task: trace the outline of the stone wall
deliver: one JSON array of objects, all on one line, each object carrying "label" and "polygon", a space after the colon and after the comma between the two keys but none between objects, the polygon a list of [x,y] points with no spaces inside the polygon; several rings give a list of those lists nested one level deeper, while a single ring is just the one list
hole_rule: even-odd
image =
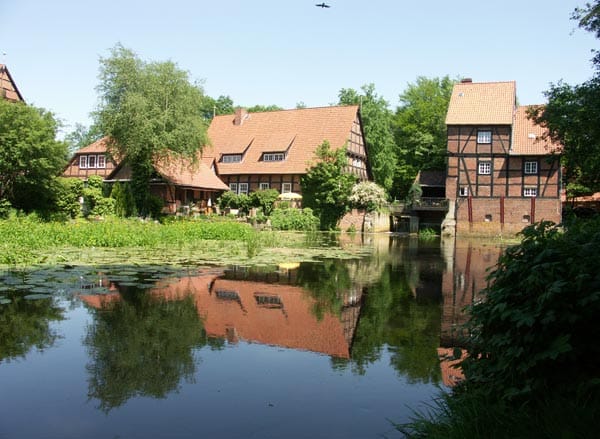
[{"label": "stone wall", "polygon": [[390,215],[386,212],[376,212],[367,214],[362,210],[353,209],[353,210],[345,215],[340,221],[338,225],[341,231],[347,231],[353,227],[357,232],[361,232],[365,215],[367,215],[367,219],[364,232],[386,232],[390,230]]}]

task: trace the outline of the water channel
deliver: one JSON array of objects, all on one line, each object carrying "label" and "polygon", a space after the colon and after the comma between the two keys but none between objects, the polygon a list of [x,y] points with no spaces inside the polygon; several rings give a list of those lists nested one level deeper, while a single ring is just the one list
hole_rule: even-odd
[{"label": "water channel", "polygon": [[459,373],[439,360],[456,345],[457,329],[465,318],[462,308],[477,298],[479,289],[485,286],[486,269],[495,263],[501,251],[498,245],[480,241],[426,240],[381,234],[365,236],[371,255],[358,259],[295,263],[291,260],[274,267],[194,267],[111,265],[92,267],[40,267],[22,271],[0,270],[0,438],[395,438],[401,436],[392,425],[408,421],[412,409],[417,409],[459,378]]}]

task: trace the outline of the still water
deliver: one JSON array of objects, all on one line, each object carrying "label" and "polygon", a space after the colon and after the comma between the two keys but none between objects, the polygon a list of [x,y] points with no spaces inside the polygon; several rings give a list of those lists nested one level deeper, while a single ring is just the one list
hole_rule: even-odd
[{"label": "still water", "polygon": [[295,263],[291,260],[274,267],[191,267],[111,265],[92,267],[71,266],[0,272],[0,438],[400,438],[392,423],[408,422],[412,409],[418,409],[457,379],[457,372],[440,364],[439,357],[456,344],[457,328],[465,319],[462,308],[474,300],[485,283],[486,268],[497,262],[499,247],[481,242],[457,242],[379,235],[366,238],[372,255],[358,259]]}]

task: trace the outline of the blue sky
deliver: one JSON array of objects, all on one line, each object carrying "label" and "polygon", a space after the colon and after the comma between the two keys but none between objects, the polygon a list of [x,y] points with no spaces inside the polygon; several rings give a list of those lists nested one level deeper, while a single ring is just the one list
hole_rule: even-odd
[{"label": "blue sky", "polygon": [[591,49],[598,47],[599,42],[569,19],[572,10],[586,1],[556,0],[453,0],[408,1],[404,0],[329,0],[329,10],[315,7],[322,0],[212,0],[115,1],[89,2],[82,0],[0,0],[0,62],[5,63],[28,103],[51,110],[65,123],[68,132],[76,122],[89,125],[89,113],[96,107],[99,58],[108,56],[110,48],[119,42],[147,61],[171,60],[190,73],[192,79],[202,81],[206,93],[211,96],[229,95],[236,105],[274,104],[293,109],[300,100],[310,107],[335,104],[340,88],[360,88],[363,84],[374,83],[377,91],[395,109],[399,102],[398,97],[419,76],[472,77],[475,82],[515,80],[520,104],[542,103],[549,84],[561,80],[573,84],[582,82],[592,76]]}]

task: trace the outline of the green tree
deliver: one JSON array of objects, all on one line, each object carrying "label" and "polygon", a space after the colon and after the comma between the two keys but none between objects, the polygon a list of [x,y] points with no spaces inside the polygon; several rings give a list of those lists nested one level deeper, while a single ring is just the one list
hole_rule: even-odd
[{"label": "green tree", "polygon": [[419,170],[444,170],[446,166],[446,158],[447,144],[445,119],[453,87],[456,82],[447,76],[440,78],[427,78],[421,76],[400,95],[400,105],[397,109],[394,119],[394,136],[398,149],[398,161],[394,181],[393,195],[398,198],[404,198],[410,186],[413,182]]},{"label": "green tree", "polygon": [[247,110],[249,113],[278,111],[283,110],[283,108],[276,105],[255,105],[253,106],[248,108]]},{"label": "green tree", "polygon": [[[589,80],[581,84],[572,86],[561,82],[551,85],[550,89],[544,93],[548,99],[547,105],[531,108],[530,115],[535,122],[548,129],[548,138],[562,145],[561,156],[562,163],[566,171],[565,176],[569,184],[579,187],[587,187],[591,192],[600,190],[600,54],[597,50],[593,62],[597,70],[595,75]],[[594,33],[600,39],[600,0],[591,4],[587,3],[585,7],[576,9],[571,18],[578,20],[581,28]]]},{"label": "green tree", "polygon": [[341,89],[338,95],[340,105],[360,105],[361,118],[363,123],[363,129],[366,140],[370,165],[375,182],[389,192],[392,187],[396,160],[396,147],[392,132],[392,122],[393,114],[389,108],[389,103],[375,92],[375,85],[371,84],[361,86],[362,94],[353,89]]},{"label": "green tree", "polygon": [[56,137],[59,124],[51,113],[45,110],[28,106],[23,103],[13,103],[0,98],[0,200],[8,200],[13,207],[27,211],[51,209],[53,201],[53,184],[55,177],[61,173],[67,162],[68,150],[65,142],[57,141]]},{"label": "green tree", "polygon": [[332,151],[328,141],[324,141],[317,149],[315,154],[317,161],[301,179],[301,183],[303,195],[303,206],[311,208],[319,219],[321,230],[334,230],[338,222],[349,209],[349,198],[353,186],[356,182],[356,177],[346,172],[347,163],[345,147]]},{"label": "green tree", "polygon": [[69,147],[69,152],[72,153],[98,140],[102,137],[102,133],[101,133],[96,125],[88,127],[80,123],[76,123],[74,130],[69,133],[65,136],[65,140]]},{"label": "green tree", "polygon": [[382,188],[373,182],[364,181],[366,182],[360,182],[353,186],[351,196],[350,194],[349,201],[358,208],[366,210],[368,212],[373,212],[380,208],[387,200],[386,194],[383,188]]},{"label": "green tree", "polygon": [[204,97],[203,90],[199,85],[190,83],[188,73],[179,69],[173,62],[144,62],[130,50],[118,45],[111,50],[111,57],[100,59],[100,83],[97,88],[100,95],[100,105],[95,114],[96,122],[103,133],[112,139],[109,145],[110,152],[119,157],[132,168],[131,182],[139,214],[147,215],[153,204],[149,191],[149,183],[154,173],[154,161],[183,157],[195,162],[199,151],[208,140],[206,136],[206,124],[202,108]]},{"label": "green tree", "polygon": [[269,189],[265,190],[259,190],[255,191],[250,194],[250,202],[253,207],[261,208],[263,213],[268,216],[273,211],[273,207],[279,195],[278,191],[274,189]]}]

